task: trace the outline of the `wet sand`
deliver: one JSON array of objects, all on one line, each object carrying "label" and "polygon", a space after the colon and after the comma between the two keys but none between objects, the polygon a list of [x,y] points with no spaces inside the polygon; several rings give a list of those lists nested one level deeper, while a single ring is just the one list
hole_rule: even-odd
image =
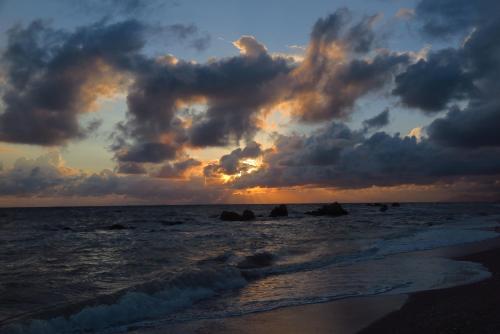
[{"label": "wet sand", "polygon": [[407,299],[407,295],[394,295],[392,296],[378,296],[358,298],[352,298],[325,303],[283,308],[265,312],[230,318],[205,320],[198,321],[153,329],[142,329],[134,333],[166,333],[227,334],[233,333],[250,334],[258,333],[277,334],[302,334],[306,333],[323,334],[339,333],[344,334],[354,334],[377,319],[401,307]]},{"label": "wet sand", "polygon": [[360,333],[364,334],[387,333],[472,333],[500,333],[500,247],[499,248],[461,257],[457,259],[482,263],[492,274],[491,278],[477,283],[445,289],[420,292],[412,294],[405,305],[398,311],[392,313],[375,322]]}]

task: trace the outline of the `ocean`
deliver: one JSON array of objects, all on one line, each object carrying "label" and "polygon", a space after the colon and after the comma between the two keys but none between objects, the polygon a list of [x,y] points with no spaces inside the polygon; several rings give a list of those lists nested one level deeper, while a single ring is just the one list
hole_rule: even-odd
[{"label": "ocean", "polygon": [[[45,208],[22,208],[0,209],[0,333],[118,333],[165,326],[204,319],[221,319],[279,308],[363,296],[405,293],[454,286],[487,278],[490,274],[483,265],[433,256],[422,256],[420,251],[496,238],[495,228],[500,219],[500,205],[484,203],[422,204],[404,203],[381,212],[378,207],[364,204],[345,204],[348,215],[338,217],[310,216],[304,213],[317,208],[320,204],[288,205],[289,217],[269,218],[273,205],[241,205]],[[219,220],[218,215],[224,210],[241,212],[245,209],[251,209],[257,216],[253,221],[229,222]]]}]

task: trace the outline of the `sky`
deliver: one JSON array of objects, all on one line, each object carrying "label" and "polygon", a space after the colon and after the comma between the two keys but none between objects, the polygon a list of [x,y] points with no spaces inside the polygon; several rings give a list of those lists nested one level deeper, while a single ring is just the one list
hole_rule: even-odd
[{"label": "sky", "polygon": [[62,1],[0,0],[0,206],[61,206],[88,205],[346,202],[400,201],[500,201],[500,130],[500,3],[496,0],[313,0],[309,1],[171,0],[112,0]]}]

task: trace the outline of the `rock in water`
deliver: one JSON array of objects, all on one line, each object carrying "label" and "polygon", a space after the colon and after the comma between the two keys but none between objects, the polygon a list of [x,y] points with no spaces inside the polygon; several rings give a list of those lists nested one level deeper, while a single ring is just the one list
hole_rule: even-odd
[{"label": "rock in water", "polygon": [[337,216],[346,215],[349,213],[338,203],[336,202],[331,204],[325,205],[318,209],[313,211],[306,212],[306,214],[316,216]]},{"label": "rock in water", "polygon": [[242,215],[239,214],[235,212],[229,211],[223,211],[220,216],[220,219],[224,221],[247,221],[254,220],[255,218],[255,214],[250,210],[244,210]]},{"label": "rock in water", "polygon": [[265,267],[271,265],[273,261],[274,257],[271,253],[267,252],[263,252],[248,256],[244,259],[244,260],[237,264],[238,269],[249,269]]},{"label": "rock in water", "polygon": [[384,205],[381,205],[380,210],[382,212],[384,212],[388,210],[388,206],[386,204],[382,204]]},{"label": "rock in water", "polygon": [[111,230],[123,230],[127,229],[126,227],[120,224],[114,224],[110,226],[106,229]]},{"label": "rock in water", "polygon": [[250,210],[244,210],[243,213],[242,217],[244,221],[255,220],[255,214]]},{"label": "rock in water", "polygon": [[243,220],[243,217],[239,214],[235,212],[229,211],[223,211],[220,216],[220,219],[224,221],[239,221]]},{"label": "rock in water", "polygon": [[400,207],[400,203],[396,202],[394,202],[393,204],[392,202],[392,207]]},{"label": "rock in water", "polygon": [[288,216],[288,213],[287,206],[282,204],[273,208],[270,214],[270,217],[284,217]]},{"label": "rock in water", "polygon": [[164,220],[159,222],[165,226],[167,226],[180,225],[184,223],[181,221],[170,221]]}]

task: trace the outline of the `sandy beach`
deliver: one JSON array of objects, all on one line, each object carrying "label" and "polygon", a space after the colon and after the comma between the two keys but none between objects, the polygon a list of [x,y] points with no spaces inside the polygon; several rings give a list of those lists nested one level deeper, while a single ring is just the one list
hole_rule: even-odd
[{"label": "sandy beach", "polygon": [[500,310],[500,247],[485,251],[457,258],[461,260],[479,262],[486,266],[492,273],[491,278],[477,283],[440,290],[426,291],[413,294],[409,297],[408,302],[399,310],[388,315],[377,321],[367,328],[361,331],[362,334],[377,333],[500,333],[500,320],[499,316]]}]

